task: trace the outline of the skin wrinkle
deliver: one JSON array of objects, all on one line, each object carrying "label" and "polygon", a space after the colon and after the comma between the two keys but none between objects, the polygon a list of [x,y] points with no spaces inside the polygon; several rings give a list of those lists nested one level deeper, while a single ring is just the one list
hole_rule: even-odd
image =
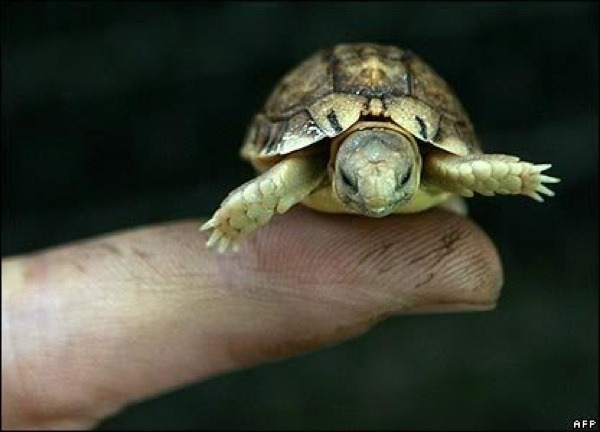
[{"label": "skin wrinkle", "polygon": [[413,264],[431,257],[434,256],[434,261],[428,265],[434,267],[437,265],[446,257],[452,254],[455,249],[454,247],[456,242],[460,239],[460,231],[453,230],[441,235],[441,244],[425,251],[424,253],[409,260],[408,263]]},{"label": "skin wrinkle", "polygon": [[[451,260],[461,260],[453,251],[458,247],[456,243],[464,244],[469,238],[469,233],[459,224],[460,219],[446,212],[439,212],[437,218],[441,221],[431,226],[419,227],[420,216],[403,215],[403,227],[389,227],[379,230],[371,230],[366,237],[360,233],[365,231],[360,229],[361,223],[369,224],[369,220],[339,214],[335,217],[353,222],[353,230],[345,232],[343,239],[343,253],[330,254],[330,260],[324,260],[325,252],[319,250],[316,256],[308,256],[303,252],[302,239],[310,238],[305,232],[289,232],[290,238],[298,238],[298,242],[289,241],[298,251],[296,255],[310,260],[313,264],[310,268],[314,280],[310,283],[310,275],[306,281],[308,286],[314,286],[316,291],[322,287],[318,279],[322,273],[340,272],[339,282],[352,280],[356,284],[367,287],[361,295],[360,289],[346,294],[353,298],[368,298],[372,291],[370,287],[379,280],[385,281],[380,290],[388,293],[394,289],[393,284],[381,278],[382,274],[394,267],[407,266],[397,261],[405,256],[418,256],[423,262],[418,264],[416,259],[407,260],[412,268],[417,264],[413,271],[403,272],[403,281],[408,287],[424,283],[422,274],[427,275],[445,259],[449,259],[442,271],[449,272],[457,265]],[[265,274],[296,272],[289,269],[289,263],[302,263],[289,257],[285,248],[278,252],[259,257],[263,262]],[[401,229],[411,231],[412,235],[402,239],[402,244],[395,247],[388,247],[387,253],[381,253],[366,262],[364,257],[380,249],[391,234],[390,230]],[[360,244],[361,250],[360,255],[354,255],[353,244]],[[335,224],[332,224],[330,238],[340,238],[335,233]],[[310,213],[310,217],[330,219],[317,213]],[[277,240],[269,239],[272,246],[277,244]],[[485,268],[477,267],[480,273],[485,272]],[[329,238],[322,238],[325,243],[329,242]],[[363,263],[356,265],[362,259]]]},{"label": "skin wrinkle", "polygon": [[[337,241],[332,236],[330,248],[312,248],[307,252],[305,245],[301,238],[306,234],[287,229],[285,238],[268,238],[266,242],[262,236],[256,236],[248,239],[247,246],[242,246],[244,258],[237,254],[232,254],[232,261],[236,264],[230,267],[225,260],[218,260],[222,265],[222,272],[229,285],[241,295],[256,299],[275,296],[280,301],[299,299],[308,302],[328,301],[333,306],[346,303],[339,301],[336,288],[340,283],[346,285],[349,277],[343,275],[343,268],[336,264],[337,255],[331,255],[331,250],[338,250],[342,248],[343,239]],[[315,265],[321,263],[327,266],[327,270],[323,271],[323,278],[315,278],[313,269]],[[276,252],[270,251],[269,243],[273,248],[273,244],[289,245],[289,247],[283,247]],[[243,276],[249,272],[255,273],[252,279]],[[332,277],[325,277],[328,273],[332,273]],[[327,229],[322,233],[327,236]],[[301,285],[304,289],[298,290]],[[265,250],[269,253],[260,252]]]},{"label": "skin wrinkle", "polygon": [[[248,278],[241,277],[248,272],[255,272],[253,293],[268,291],[272,294],[279,294],[284,296],[302,298],[307,301],[337,301],[339,286],[346,286],[349,278],[346,274],[345,260],[341,254],[332,254],[331,251],[342,250],[348,241],[343,237],[332,235],[330,229],[311,229],[309,233],[297,230],[292,226],[285,231],[275,230],[275,238],[256,236],[248,239],[248,250],[243,249],[247,246],[242,246],[244,256],[233,254],[232,260],[237,264],[232,271],[225,264],[223,270],[228,278],[229,283],[239,288]],[[306,248],[306,238],[320,238],[327,247],[323,248]],[[273,252],[274,244],[285,246]],[[322,265],[326,267],[322,272],[316,269]],[[315,213],[304,210],[302,214],[307,213],[311,216]],[[295,210],[284,217],[293,217]],[[285,233],[284,237],[279,237],[278,232]],[[303,290],[297,290],[296,286],[303,286]],[[283,219],[278,218],[275,223],[280,223]],[[328,219],[322,222],[328,223]],[[318,228],[322,224],[316,224]],[[241,269],[235,268],[241,265]]]},{"label": "skin wrinkle", "polygon": [[387,251],[393,246],[393,243],[384,243],[379,247],[374,249],[368,250],[359,257],[358,264],[362,265],[368,260],[366,259],[372,260],[376,260],[382,256],[385,256]]},{"label": "skin wrinkle", "polygon": [[[473,246],[479,243],[472,241],[463,243],[458,245],[461,250],[461,255],[455,255],[456,263],[452,266],[448,266],[445,277],[449,279],[472,281],[479,281],[479,283],[466,284],[462,286],[462,289],[470,291],[473,295],[478,294],[473,300],[473,303],[479,302],[481,304],[494,304],[497,300],[501,291],[498,289],[495,295],[490,295],[488,287],[495,284],[500,288],[503,283],[502,271],[489,272],[489,269],[494,269],[496,264],[495,260],[491,254],[482,254],[480,249]],[[435,279],[436,273],[430,280],[425,282],[422,286],[426,288],[425,291],[435,295],[435,290],[430,288],[433,283],[438,284],[441,282]],[[481,232],[474,231],[462,236],[468,239],[473,235],[480,235]]]},{"label": "skin wrinkle", "polygon": [[435,277],[435,273],[429,273],[424,279],[424,280],[415,284],[415,289],[418,289],[429,283]]}]

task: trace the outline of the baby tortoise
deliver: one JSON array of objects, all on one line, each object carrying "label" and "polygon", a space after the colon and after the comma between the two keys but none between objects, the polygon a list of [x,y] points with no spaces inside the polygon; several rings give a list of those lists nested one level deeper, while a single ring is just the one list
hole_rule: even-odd
[{"label": "baby tortoise", "polygon": [[206,246],[217,245],[222,253],[230,245],[236,250],[244,237],[269,221],[275,213],[283,213],[298,203],[323,212],[360,214],[371,217],[383,217],[392,213],[418,212],[440,204],[457,210],[457,196],[470,197],[476,192],[488,196],[499,194],[522,194],[542,202],[541,194],[554,195],[543,183],[558,183],[559,179],[542,174],[551,164],[533,165],[514,156],[483,153],[467,113],[449,86],[435,71],[416,55],[399,47],[363,43],[339,45],[317,52],[282,78],[249,128],[240,154],[261,174],[231,192],[212,217],[199,229],[212,231]]}]

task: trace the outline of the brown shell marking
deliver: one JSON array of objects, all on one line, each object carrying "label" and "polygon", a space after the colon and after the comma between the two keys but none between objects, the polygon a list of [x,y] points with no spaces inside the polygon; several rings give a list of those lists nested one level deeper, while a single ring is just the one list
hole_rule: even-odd
[{"label": "brown shell marking", "polygon": [[437,135],[430,142],[454,153],[461,154],[453,143],[458,138],[467,148],[467,153],[477,153],[481,152],[472,124],[466,111],[458,98],[450,87],[429,65],[416,55],[412,54],[404,58],[411,77],[411,96],[425,103],[439,113],[441,117]]},{"label": "brown shell marking", "polygon": [[370,44],[351,44],[337,46],[317,52],[286,75],[275,88],[267,101],[263,112],[258,114],[249,129],[241,154],[247,158],[282,155],[301,149],[326,137],[334,137],[351,127],[365,114],[387,117],[416,136],[450,152],[462,155],[480,152],[472,125],[462,105],[444,80],[436,72],[412,52],[395,47]]}]

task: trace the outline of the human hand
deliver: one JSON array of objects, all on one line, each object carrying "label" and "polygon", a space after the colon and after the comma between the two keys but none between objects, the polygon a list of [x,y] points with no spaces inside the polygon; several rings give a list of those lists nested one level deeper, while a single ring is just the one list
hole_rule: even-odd
[{"label": "human hand", "polygon": [[35,253],[2,259],[2,427],[9,429],[89,428],[130,403],[221,373],[307,352],[362,334],[378,321],[397,313],[493,310],[502,286],[502,268],[496,250],[488,238],[470,219],[439,209],[415,215],[391,216],[379,220],[345,215],[328,215],[296,207],[284,216],[278,217],[245,241],[239,252],[222,255],[204,248],[205,237],[197,232],[198,221],[175,222],[120,232]]}]

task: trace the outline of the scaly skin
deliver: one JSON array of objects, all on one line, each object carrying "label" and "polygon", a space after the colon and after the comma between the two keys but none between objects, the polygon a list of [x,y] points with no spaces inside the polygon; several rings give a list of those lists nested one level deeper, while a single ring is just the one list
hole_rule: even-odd
[{"label": "scaly skin", "polygon": [[552,164],[544,164],[536,165],[529,162],[520,161],[518,157],[499,154],[476,154],[463,157],[439,151],[432,151],[426,159],[424,168],[427,179],[442,189],[470,198],[475,192],[488,196],[498,194],[515,195],[520,194],[528,196],[539,202],[543,202],[542,194],[553,197],[555,193],[548,188],[543,183],[558,183],[560,179],[540,173],[550,168]]},{"label": "scaly skin", "polygon": [[222,254],[230,245],[236,252],[242,238],[268,222],[277,213],[284,213],[291,207],[301,201],[320,185],[326,174],[326,162],[320,158],[313,155],[305,155],[294,157],[288,157],[280,162],[258,177],[240,186],[230,193],[210,220],[203,225],[199,230],[213,230],[206,244],[209,248],[218,244],[218,249]]}]

